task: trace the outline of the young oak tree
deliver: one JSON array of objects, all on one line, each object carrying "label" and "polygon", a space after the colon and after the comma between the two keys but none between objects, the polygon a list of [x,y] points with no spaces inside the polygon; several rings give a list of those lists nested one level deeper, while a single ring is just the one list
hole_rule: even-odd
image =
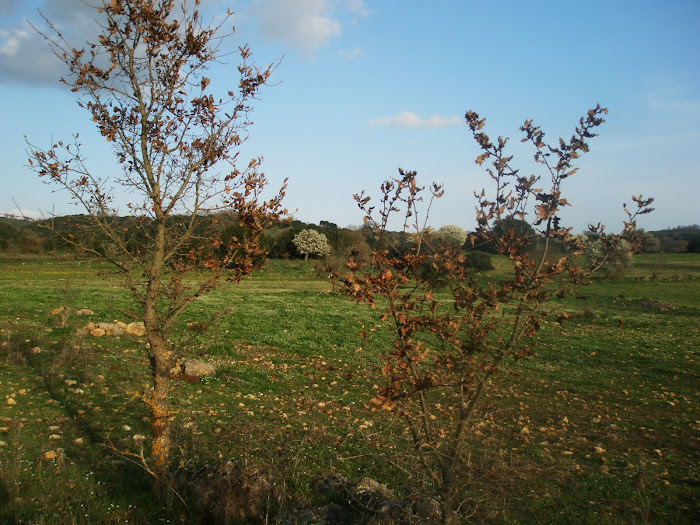
[{"label": "young oak tree", "polygon": [[[258,241],[265,227],[287,213],[280,207],[286,185],[266,201],[261,194],[268,181],[259,170],[261,159],[252,159],[243,170],[237,167],[237,147],[244,141],[252,100],[271,75],[272,65],[261,70],[248,62],[251,54],[247,46],[237,48],[239,63],[234,85],[215,97],[207,71],[223,54],[221,30],[233,13],[216,26],[203,24],[198,0],[177,4],[172,0],[103,0],[95,10],[101,34],[85,48],[72,47],[47,19],[52,35],[42,34],[70,73],[61,81],[78,94],[78,105],[89,112],[101,134],[111,145],[122,172],[113,182],[88,168],[76,134],[73,143],[57,142],[45,150],[29,143],[30,164],[39,175],[68,192],[72,200],[83,207],[91,220],[82,227],[101,239],[100,250],[84,244],[80,246],[109,260],[123,277],[144,321],[152,387],[142,396],[151,413],[152,431],[150,458],[144,460],[157,489],[168,483],[171,448],[170,372],[180,349],[169,338],[181,313],[188,305],[226,279],[236,281],[253,270],[255,260],[262,251]],[[233,214],[240,223],[246,235],[231,238],[223,247],[220,237],[199,238],[203,223],[221,213]],[[124,227],[112,195],[118,187],[134,199],[127,205],[132,226]],[[68,241],[78,238],[67,233]]]},{"label": "young oak tree", "polygon": [[[364,271],[351,260],[347,265],[351,272],[344,279],[345,291],[352,299],[379,309],[381,319],[393,334],[393,346],[384,358],[383,373],[387,381],[371,401],[375,406],[394,411],[404,423],[413,456],[429,479],[426,488],[439,498],[444,525],[459,523],[459,487],[465,465],[465,450],[475,438],[479,404],[496,374],[506,366],[509,359],[530,355],[533,341],[547,312],[548,301],[561,297],[586,280],[587,274],[579,264],[584,245],[561,222],[559,211],[569,204],[562,194],[562,183],[577,171],[572,162],[588,149],[588,142],[607,110],[598,106],[586,113],[569,142],[560,139],[557,146],[546,145],[543,132],[528,119],[521,128],[525,135],[523,142],[529,142],[535,147],[535,159],[544,169],[544,176],[522,175],[511,165],[512,157],[505,154],[507,139],[499,137],[495,145],[482,130],[486,121],[470,110],[465,119],[481,151],[475,162],[492,161],[488,173],[495,187],[490,199],[483,190],[477,197],[477,230],[471,240],[474,245],[489,243],[510,262],[511,276],[496,281],[484,279],[466,266],[461,248],[436,242],[425,225],[433,200],[442,196],[443,187],[433,183],[426,203],[422,203],[424,189],[417,184],[416,173],[399,170],[399,176],[382,184],[380,205],[374,206],[364,192],[354,196],[368,223],[375,225],[380,242],[373,252],[372,271]],[[620,236],[607,235],[601,226],[592,228],[600,234],[601,248],[611,254],[623,239],[634,239],[636,216],[650,212],[652,199],[633,197],[638,209],[630,213]],[[450,276],[451,301],[439,303],[423,267],[427,259],[438,274]],[[387,230],[390,218],[397,214],[403,218],[403,231],[413,239],[409,250],[393,249]],[[498,228],[505,222],[526,221],[542,235],[543,249],[529,253],[531,228]],[[552,258],[553,245],[565,254]],[[604,254],[596,263],[605,263]],[[538,186],[545,182],[546,191]]]}]

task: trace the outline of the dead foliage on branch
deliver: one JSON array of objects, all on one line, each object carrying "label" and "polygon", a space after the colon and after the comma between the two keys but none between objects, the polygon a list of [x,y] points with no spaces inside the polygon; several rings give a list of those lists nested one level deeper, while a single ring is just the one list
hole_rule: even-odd
[{"label": "dead foliage on branch", "polygon": [[[170,335],[184,308],[225,280],[238,281],[253,270],[263,250],[258,241],[265,228],[286,214],[281,205],[285,187],[265,200],[262,193],[268,182],[260,169],[261,158],[255,158],[239,169],[238,148],[246,138],[252,100],[269,79],[274,66],[259,68],[250,63],[251,52],[244,44],[234,53],[223,52],[226,33],[221,32],[233,14],[229,12],[217,25],[206,25],[199,11],[199,1],[147,0],[102,0],[94,9],[99,34],[83,48],[74,48],[48,19],[46,39],[69,73],[61,81],[77,94],[79,106],[86,110],[102,135],[110,144],[122,173],[112,181],[96,166],[89,168],[77,134],[72,143],[57,141],[46,150],[29,143],[30,162],[39,176],[66,191],[72,200],[86,211],[89,219],[80,224],[81,232],[63,232],[65,240],[110,261],[121,275],[138,306],[146,331],[152,388],[142,396],[151,413],[153,437],[148,464],[157,486],[169,480],[171,444],[170,434],[169,373],[180,350]],[[207,71],[225,55],[239,60],[228,89],[215,88]],[[242,225],[243,235],[225,241],[217,234],[207,234],[206,224],[224,213]],[[115,197],[116,191],[128,196],[129,227],[120,219]]]},{"label": "dead foliage on branch", "polygon": [[[372,254],[372,270],[363,269],[351,259],[347,265],[350,271],[344,279],[344,292],[357,302],[371,305],[394,335],[392,346],[385,354],[382,371],[387,381],[371,400],[375,406],[395,412],[404,423],[413,443],[412,453],[430,479],[430,490],[440,498],[444,524],[458,523],[458,481],[466,462],[464,453],[476,436],[473,431],[478,419],[477,408],[495,375],[507,365],[507,361],[531,354],[535,336],[548,312],[545,306],[554,298],[561,298],[586,281],[591,272],[580,264],[584,245],[560,220],[560,211],[569,204],[563,193],[563,181],[577,172],[574,161],[589,150],[588,142],[608,111],[598,105],[585,114],[569,141],[561,139],[553,146],[546,143],[543,132],[528,119],[521,128],[525,141],[535,148],[534,160],[544,168],[544,175],[523,175],[512,165],[513,157],[506,153],[507,138],[499,137],[494,143],[484,132],[485,120],[473,111],[466,112],[466,123],[481,151],[475,162],[486,165],[493,189],[477,193],[476,230],[470,241],[475,246],[488,244],[510,262],[510,277],[492,281],[470,269],[460,247],[438,242],[427,227],[430,205],[445,192],[442,186],[434,183],[428,190],[418,185],[416,173],[399,170],[399,177],[383,182],[377,206],[364,192],[354,196],[368,223],[374,225],[379,242]],[[652,199],[634,198],[637,210],[630,212],[620,235],[603,235],[610,250],[623,238],[634,238],[637,216],[650,212]],[[433,272],[446,276],[450,287],[449,300],[438,301],[425,261]],[[390,219],[401,217],[406,245],[397,247],[386,234]],[[508,222],[526,221],[532,228],[498,228]],[[529,252],[533,227],[541,246],[537,251]]]}]

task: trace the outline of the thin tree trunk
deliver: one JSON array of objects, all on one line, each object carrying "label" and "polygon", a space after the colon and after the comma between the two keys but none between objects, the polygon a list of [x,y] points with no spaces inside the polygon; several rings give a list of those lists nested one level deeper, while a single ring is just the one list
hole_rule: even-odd
[{"label": "thin tree trunk", "polygon": [[452,458],[445,458],[445,463],[442,468],[442,481],[440,493],[440,501],[442,513],[442,525],[458,525],[457,514],[454,505],[455,494],[454,489],[455,464],[456,460],[453,456]]},{"label": "thin tree trunk", "polygon": [[165,496],[169,485],[170,456],[171,446],[169,396],[169,374],[172,367],[172,355],[167,341],[164,337],[158,311],[158,300],[160,289],[160,281],[163,273],[165,246],[165,224],[158,208],[157,214],[156,229],[154,237],[154,254],[146,297],[143,307],[146,333],[150,344],[153,388],[147,401],[151,415],[152,435],[150,462],[149,467],[154,476],[153,484],[156,495]]},{"label": "thin tree trunk", "polygon": [[171,440],[170,425],[169,390],[169,364],[168,353],[164,348],[156,349],[152,348],[154,365],[153,374],[153,389],[148,403],[152,421],[152,439],[150,459],[151,463],[150,467],[155,476],[154,485],[159,485],[161,489],[168,484],[170,461]]},{"label": "thin tree trunk", "polygon": [[442,497],[440,502],[442,513],[442,525],[458,525],[457,515],[455,511],[454,506],[453,498],[450,494]]}]

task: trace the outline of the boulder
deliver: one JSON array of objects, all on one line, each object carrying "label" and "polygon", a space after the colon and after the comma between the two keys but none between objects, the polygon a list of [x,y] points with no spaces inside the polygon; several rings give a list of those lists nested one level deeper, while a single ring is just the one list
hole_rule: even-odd
[{"label": "boulder", "polygon": [[220,464],[209,465],[190,475],[184,482],[186,491],[191,494],[194,502],[205,516],[207,523],[218,524],[258,522],[263,519],[266,513],[267,502],[273,492],[271,486],[257,470],[251,467],[244,467],[235,462],[228,461]]},{"label": "boulder", "polygon": [[366,477],[360,480],[355,486],[351,488],[352,503],[360,506],[361,509],[374,511],[391,500],[395,499],[394,493],[384,485],[370,478]]},{"label": "boulder", "polygon": [[344,475],[329,471],[315,482],[313,491],[323,500],[333,499],[337,502],[318,507],[295,510],[284,517],[284,523],[291,525],[357,525],[361,524],[372,525],[436,525],[440,523],[442,514],[439,501],[432,498],[418,497],[407,499],[395,499],[394,493],[384,485],[366,476],[357,483],[352,483]]},{"label": "boulder", "polygon": [[145,327],[143,322],[133,322],[125,326],[125,332],[130,335],[134,335],[135,336],[140,337],[144,336],[146,332]]},{"label": "boulder", "polygon": [[[139,337],[145,335],[145,328],[143,322],[138,322],[127,324],[122,321],[96,323],[89,321],[84,328],[77,331],[77,335],[82,335],[89,334],[96,337],[107,336],[133,335]],[[91,313],[84,315],[92,315],[92,311],[84,310]]]},{"label": "boulder", "polygon": [[314,490],[317,494],[341,498],[345,497],[349,494],[351,483],[344,475],[332,472],[328,472],[318,479],[314,485]]},{"label": "boulder", "polygon": [[442,523],[442,514],[440,504],[436,499],[420,497],[414,500],[396,500],[390,501],[384,504],[376,510],[374,515],[367,521],[366,525],[430,525]]},{"label": "boulder", "polygon": [[176,360],[175,366],[170,371],[170,376],[176,379],[185,380],[194,378],[198,380],[200,377],[207,376],[212,376],[216,375],[216,368],[212,364],[197,360],[190,360],[181,358]]},{"label": "boulder", "polygon": [[126,324],[118,321],[113,323],[106,322],[100,323],[96,323],[89,321],[83,329],[78,329],[77,334],[82,335],[88,334],[94,337],[100,337],[112,335],[124,335]]},{"label": "boulder", "polygon": [[197,377],[208,376],[212,376],[216,375],[216,368],[212,364],[197,360],[184,360],[181,365],[181,369],[185,376],[190,377],[199,376]]},{"label": "boulder", "polygon": [[127,325],[123,322],[119,321],[116,321],[111,323],[107,322],[99,323],[95,327],[98,329],[104,330],[105,334],[103,335],[112,335],[117,336],[125,334]]}]

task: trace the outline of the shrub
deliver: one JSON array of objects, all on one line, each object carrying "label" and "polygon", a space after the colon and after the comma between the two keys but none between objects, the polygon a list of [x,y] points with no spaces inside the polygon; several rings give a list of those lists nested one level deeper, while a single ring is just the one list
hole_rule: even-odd
[{"label": "shrub", "polygon": [[633,264],[633,257],[630,243],[624,239],[604,237],[587,242],[586,253],[589,259],[589,266],[592,271],[600,271],[609,279],[620,279],[624,274]]},{"label": "shrub", "polygon": [[420,262],[417,273],[418,280],[424,282],[430,289],[440,289],[446,287],[449,283],[451,276],[442,263],[442,259],[426,255]]},{"label": "shrub", "polygon": [[492,270],[494,267],[491,258],[488,253],[480,251],[472,251],[466,253],[463,265],[465,269],[469,269],[478,272]]},{"label": "shrub", "polygon": [[[378,207],[364,191],[354,196],[365,215],[365,220],[378,226],[376,231],[380,246],[394,213],[403,217],[405,233],[411,233],[413,248],[397,253],[374,248],[372,271],[354,271],[344,279],[344,291],[352,299],[378,310],[379,323],[392,331],[393,339],[383,356],[385,381],[370,401],[376,408],[393,411],[412,442],[406,453],[429,482],[424,485],[440,503],[443,525],[462,523],[463,484],[468,477],[468,448],[481,432],[475,432],[481,416],[478,408],[497,373],[515,359],[532,354],[532,343],[548,312],[545,306],[551,299],[564,296],[588,277],[576,260],[583,253],[580,244],[560,222],[559,211],[568,204],[561,192],[561,182],[576,172],[572,162],[589,149],[586,140],[597,135],[592,130],[602,123],[606,109],[596,106],[580,119],[575,135],[567,142],[560,138],[557,147],[546,145],[543,132],[528,119],[520,129],[536,149],[535,161],[547,166],[547,178],[552,177],[548,191],[539,188],[539,176],[522,177],[510,164],[512,157],[504,153],[507,139],[499,137],[496,146],[482,130],[486,121],[470,110],[464,117],[482,152],[475,161],[480,164],[491,158],[488,173],[497,186],[495,195],[487,200],[485,190],[478,194],[476,241],[493,243],[495,249],[510,261],[512,273],[496,282],[473,278],[465,268],[460,249],[431,249],[431,236],[423,224],[417,218],[421,201],[427,210],[444,192],[442,186],[433,182],[426,200],[413,172],[399,170],[399,177],[383,182]],[[537,235],[521,227],[528,211],[533,215],[532,224],[538,226],[544,240],[542,258],[534,260],[525,249]],[[638,208],[634,213],[624,208],[628,216],[622,235],[627,236],[635,232],[637,215],[648,213],[652,198],[632,197]],[[431,281],[449,276],[452,299],[436,298]],[[551,262],[547,258],[554,240],[570,250],[570,255]],[[606,235],[603,248],[616,247],[615,238]],[[419,278],[427,268],[427,279]],[[603,237],[601,226],[596,231]]]},{"label": "shrub", "polygon": [[687,251],[690,253],[700,253],[700,240],[692,240],[694,241],[689,241],[687,247]]},{"label": "shrub", "polygon": [[481,243],[478,244],[480,250],[490,253],[495,253],[504,254],[506,250],[515,250],[520,253],[526,252],[536,246],[537,233],[532,226],[527,221],[511,217],[507,217],[496,220],[491,229],[482,236]]}]

